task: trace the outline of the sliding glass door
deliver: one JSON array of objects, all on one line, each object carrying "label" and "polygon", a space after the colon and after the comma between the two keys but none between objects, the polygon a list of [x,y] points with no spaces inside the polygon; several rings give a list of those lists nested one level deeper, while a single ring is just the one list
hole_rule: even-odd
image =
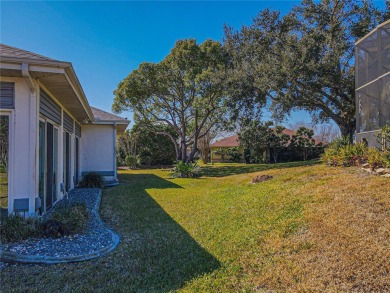
[{"label": "sliding glass door", "polygon": [[8,214],[8,205],[9,189],[8,182],[9,176],[8,178],[9,164],[8,165],[9,157],[9,115],[0,115],[0,206],[1,214]]},{"label": "sliding glass door", "polygon": [[74,150],[75,156],[75,185],[77,185],[79,181],[79,139],[77,136],[75,139],[75,152]]},{"label": "sliding glass door", "polygon": [[45,192],[45,152],[46,148],[45,139],[45,122],[41,121],[39,121],[39,184],[38,189],[39,197],[41,202],[40,211],[39,209],[40,214],[44,212]]},{"label": "sliding glass door", "polygon": [[39,126],[39,194],[41,201],[41,213],[49,210],[57,199],[57,179],[58,157],[58,129],[54,127],[53,123],[40,121]]},{"label": "sliding glass door", "polygon": [[63,181],[65,186],[65,190],[67,193],[70,189],[71,184],[71,180],[70,175],[71,177],[70,166],[70,158],[71,160],[70,153],[70,135],[68,132],[64,132],[63,135],[63,160],[64,158],[63,165],[64,169],[63,170]]}]

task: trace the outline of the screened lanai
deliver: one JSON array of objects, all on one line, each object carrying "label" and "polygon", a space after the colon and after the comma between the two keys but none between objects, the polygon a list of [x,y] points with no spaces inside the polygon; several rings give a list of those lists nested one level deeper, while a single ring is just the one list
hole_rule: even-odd
[{"label": "screened lanai", "polygon": [[356,43],[356,90],[357,122],[356,128],[357,136],[357,140],[361,141],[364,137],[372,147],[377,141],[376,136],[379,129],[383,126],[390,123],[390,20],[383,23],[363,38]]}]

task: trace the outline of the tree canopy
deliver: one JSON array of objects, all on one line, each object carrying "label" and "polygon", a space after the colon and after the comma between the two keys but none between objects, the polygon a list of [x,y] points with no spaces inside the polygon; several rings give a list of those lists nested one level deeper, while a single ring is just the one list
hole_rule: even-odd
[{"label": "tree canopy", "polygon": [[282,17],[280,13],[266,9],[260,12],[250,26],[245,26],[239,31],[235,31],[230,27],[225,28],[225,47],[234,59],[237,71],[250,76],[257,88],[258,96],[262,96],[271,101],[271,107],[275,117],[282,117],[295,109],[303,109],[311,112],[314,122],[325,122],[331,119],[338,125],[342,134],[352,138],[355,128],[354,45],[355,41],[362,37],[375,27],[379,22],[384,20],[385,13],[376,9],[370,1],[342,0],[325,0],[319,1],[305,0],[299,5],[294,7],[290,13]]},{"label": "tree canopy", "polygon": [[257,120],[253,120],[246,126],[242,128],[239,134],[240,145],[247,149],[252,150],[257,161],[262,161],[267,159],[263,157],[264,151],[269,150],[275,163],[277,162],[279,154],[287,147],[290,139],[289,135],[284,133],[285,127],[281,126],[277,126],[273,127],[273,122],[269,121],[265,122],[261,122]]},{"label": "tree canopy", "polygon": [[[133,110],[136,121],[141,121],[151,129],[158,133],[168,136],[174,144],[178,160],[191,161],[197,150],[199,139],[205,136],[212,127],[225,121],[226,107],[225,109],[224,83],[227,64],[227,55],[223,47],[219,42],[208,40],[199,45],[194,39],[179,40],[166,58],[159,63],[142,63],[139,68],[131,72],[118,86],[115,92],[115,97],[112,110],[117,113],[129,109]],[[173,137],[170,132],[160,130],[159,125],[169,126],[176,134],[177,138]],[[187,155],[187,148],[191,149],[191,153]]]}]

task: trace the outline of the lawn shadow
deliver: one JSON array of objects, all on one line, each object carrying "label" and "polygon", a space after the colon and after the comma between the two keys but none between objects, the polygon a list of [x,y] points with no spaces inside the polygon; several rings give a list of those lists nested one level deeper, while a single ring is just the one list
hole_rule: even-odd
[{"label": "lawn shadow", "polygon": [[211,272],[221,266],[218,260],[201,247],[182,226],[175,221],[147,192],[151,189],[173,189],[182,188],[181,186],[152,174],[120,174],[119,179],[122,184],[112,189],[113,193],[109,195],[110,206],[118,210],[121,223],[118,229],[123,237],[120,249],[128,256],[132,266],[126,269],[136,273],[129,276],[132,280],[129,281],[141,292],[163,292],[174,291],[180,288],[186,283],[199,276]]},{"label": "lawn shadow", "polygon": [[283,163],[271,164],[239,164],[230,163],[232,164],[227,164],[223,166],[219,165],[210,165],[202,166],[200,174],[201,176],[210,177],[223,177],[232,175],[236,175],[276,169],[292,168],[293,167],[309,166],[318,164],[321,162],[318,160],[311,160],[309,161],[303,161]]}]

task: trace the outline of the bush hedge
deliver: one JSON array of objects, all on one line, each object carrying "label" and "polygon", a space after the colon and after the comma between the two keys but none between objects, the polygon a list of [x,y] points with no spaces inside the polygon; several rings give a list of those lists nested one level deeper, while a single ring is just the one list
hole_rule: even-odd
[{"label": "bush hedge", "polygon": [[357,166],[361,165],[365,163],[370,163],[371,168],[386,167],[390,167],[390,149],[388,148],[383,149],[383,150],[367,146],[364,142],[358,142],[354,144],[350,143],[346,138],[340,138],[331,143],[325,151],[322,157],[323,161],[328,165],[333,166]]},{"label": "bush hedge", "polygon": [[61,205],[54,207],[53,212],[49,214],[46,219],[33,217],[25,218],[17,214],[2,218],[0,224],[0,243],[18,242],[33,237],[57,237],[79,233],[80,233],[85,229],[89,216],[89,214],[85,204],[79,203],[75,203],[71,204],[61,203]]},{"label": "bush hedge", "polygon": [[89,173],[85,174],[82,180],[78,185],[79,188],[103,188],[104,186],[104,180],[102,175],[96,172],[87,172]]}]

